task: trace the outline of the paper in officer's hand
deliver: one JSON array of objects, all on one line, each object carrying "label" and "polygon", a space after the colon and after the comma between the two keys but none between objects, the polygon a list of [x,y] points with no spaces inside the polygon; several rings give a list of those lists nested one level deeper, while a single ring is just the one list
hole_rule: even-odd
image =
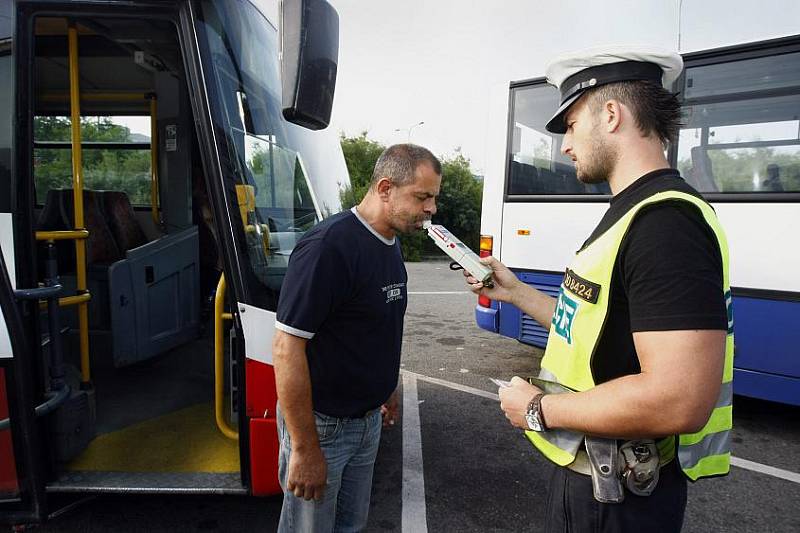
[{"label": "paper in officer's hand", "polygon": [[489,379],[499,387],[504,388],[510,387],[511,385],[512,384],[508,381],[504,381],[499,379],[493,378]]}]

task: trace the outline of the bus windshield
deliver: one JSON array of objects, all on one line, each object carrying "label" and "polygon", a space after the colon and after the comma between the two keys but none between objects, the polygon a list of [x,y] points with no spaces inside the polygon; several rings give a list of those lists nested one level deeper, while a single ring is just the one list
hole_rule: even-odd
[{"label": "bus windshield", "polygon": [[321,198],[315,189],[328,177],[309,176],[309,166],[304,159],[314,157],[320,143],[328,139],[287,122],[281,114],[280,85],[276,30],[253,5],[243,0],[229,3],[202,2],[198,36],[205,39],[210,54],[212,86],[208,88],[211,96],[219,100],[222,109],[220,126],[224,132],[227,155],[237,174],[237,192],[240,208],[244,203],[248,208],[240,210],[246,230],[247,250],[253,272],[261,283],[274,290],[279,289],[291,251],[299,238],[325,215],[338,210],[338,199],[325,187]]}]

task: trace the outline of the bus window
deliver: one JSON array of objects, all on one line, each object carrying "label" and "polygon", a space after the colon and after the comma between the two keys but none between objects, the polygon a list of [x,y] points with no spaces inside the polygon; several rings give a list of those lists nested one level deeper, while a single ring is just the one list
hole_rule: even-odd
[{"label": "bus window", "polygon": [[686,68],[684,98],[688,100],[714,96],[733,95],[744,92],[786,89],[796,89],[800,79],[800,53],[783,54],[737,61],[734,68],[727,62]]},{"label": "bus window", "polygon": [[[151,156],[149,135],[133,133],[127,125],[133,119],[140,123],[142,131],[150,131],[150,117],[130,117],[95,116],[81,118],[81,131],[83,142],[83,162],[85,187],[89,189],[122,191],[126,193],[133,206],[151,206]],[[37,204],[44,204],[49,189],[72,188],[70,130],[71,118],[63,116],[37,116],[34,120],[34,174]],[[144,106],[148,103],[144,100],[140,103]]]},{"label": "bus window", "polygon": [[554,87],[544,84],[512,88],[513,107],[508,158],[509,164],[506,189],[509,196],[528,195],[570,195],[609,194],[607,184],[586,185],[577,180],[572,162],[560,153],[562,135],[553,134],[546,131],[544,125],[558,106],[558,92]]},{"label": "bus window", "polygon": [[[260,223],[260,232],[247,232],[248,250],[251,266],[259,281],[271,289],[278,290],[288,265],[288,259],[298,239],[320,219],[306,174],[298,153],[256,136],[247,136],[245,145],[248,179],[254,190],[255,204],[254,217],[256,223]],[[262,245],[265,238],[269,240],[267,246]]]},{"label": "bus window", "polygon": [[765,193],[800,192],[800,121],[796,110],[800,107],[800,68],[797,64],[800,54],[786,54],[775,56],[688,68],[685,81],[684,126],[678,137],[677,167],[688,182],[703,193]]}]

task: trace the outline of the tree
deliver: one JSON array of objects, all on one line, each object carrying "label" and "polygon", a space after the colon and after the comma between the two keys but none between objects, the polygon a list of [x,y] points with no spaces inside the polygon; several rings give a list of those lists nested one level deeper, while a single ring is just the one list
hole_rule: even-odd
[{"label": "tree", "polygon": [[[479,242],[482,185],[473,175],[469,160],[459,153],[451,158],[442,158],[442,185],[437,204],[438,210],[433,222],[443,225],[472,249],[477,249]],[[359,136],[350,138],[342,136],[341,143],[345,159],[351,178],[351,185],[344,188],[341,194],[342,208],[347,209],[359,203],[368,189],[373,169],[378,158],[385,148],[382,144],[368,139],[367,132],[362,132]],[[421,260],[422,255],[441,253],[427,237],[423,231],[408,235],[400,235],[400,241],[405,259],[411,261]]]},{"label": "tree", "polygon": [[367,138],[367,132],[363,131],[359,136],[348,138],[342,134],[340,142],[350,177],[350,184],[342,188],[341,199],[343,209],[348,209],[359,203],[368,190],[374,167],[380,155],[384,151],[385,146]]},{"label": "tree", "polygon": [[482,191],[482,184],[474,176],[471,169],[469,160],[459,154],[451,159],[443,159],[442,164],[442,185],[439,198],[437,202],[438,211],[435,217],[436,222],[446,227],[469,247],[476,251],[479,244]]},{"label": "tree", "polygon": [[[94,148],[82,150],[82,161],[86,188],[125,191],[133,204],[150,204],[151,170],[150,150],[111,150]],[[44,202],[48,190],[56,188],[72,188],[71,150],[64,148],[40,148],[35,150],[34,159],[34,171],[38,202]],[[83,142],[132,142],[129,128],[113,123],[111,119],[104,117],[95,118],[81,117],[81,137]],[[38,116],[34,122],[34,140],[39,141],[69,142],[71,138],[70,119],[65,117]]]}]

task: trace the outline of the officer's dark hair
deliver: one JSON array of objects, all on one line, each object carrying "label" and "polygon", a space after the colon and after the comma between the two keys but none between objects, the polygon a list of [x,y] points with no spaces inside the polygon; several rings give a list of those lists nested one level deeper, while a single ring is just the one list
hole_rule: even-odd
[{"label": "officer's dark hair", "polygon": [[440,161],[426,148],[413,144],[397,144],[386,148],[377,160],[370,183],[370,188],[374,187],[382,177],[388,177],[396,185],[401,186],[411,183],[414,178],[414,172],[418,166],[424,163],[430,164],[436,174],[441,176],[442,170]]},{"label": "officer's dark hair", "polygon": [[676,139],[681,125],[681,106],[676,96],[659,85],[648,81],[625,81],[603,85],[591,91],[590,98],[590,104],[593,110],[598,110],[606,101],[614,99],[626,105],[631,111],[638,127],[644,137],[648,137],[652,134],[656,134],[664,146]]}]

